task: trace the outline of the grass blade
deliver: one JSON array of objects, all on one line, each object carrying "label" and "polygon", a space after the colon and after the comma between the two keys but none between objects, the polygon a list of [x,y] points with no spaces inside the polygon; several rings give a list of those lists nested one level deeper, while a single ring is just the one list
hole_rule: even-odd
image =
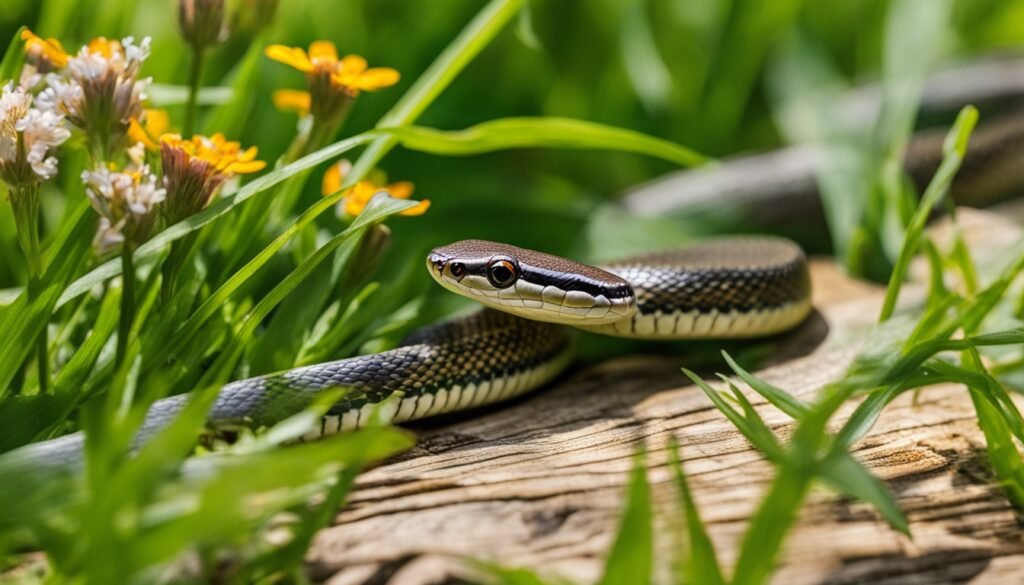
[{"label": "grass blade", "polygon": [[831,454],[822,461],[819,472],[823,480],[843,493],[872,505],[893,529],[911,537],[909,524],[893,495],[886,485],[844,449],[836,447]]},{"label": "grass blade", "polygon": [[935,175],[929,184],[906,230],[905,236],[888,284],[879,322],[887,321],[893,314],[902,283],[906,277],[910,261],[919,247],[928,217],[946,194],[964,158],[969,139],[978,119],[978,110],[971,105],[962,109],[947,136],[943,148],[944,157]]},{"label": "grass blade", "polygon": [[25,52],[23,49],[23,42],[21,38],[22,33],[26,30],[26,26],[21,26],[17,30],[8,44],[1,63],[0,64],[0,86],[10,80],[17,81],[21,74],[21,70],[25,62]]},{"label": "grass blade", "polygon": [[680,459],[678,443],[673,436],[669,444],[669,464],[673,472],[680,499],[680,506],[684,515],[687,548],[684,552],[679,583],[689,585],[724,585],[725,581],[712,543],[707,533],[692,494]]},{"label": "grass blade", "polygon": [[533,118],[506,118],[489,121],[460,131],[446,131],[418,126],[386,128],[380,130],[394,136],[405,148],[441,155],[469,155],[513,148],[562,148],[624,151],[644,154],[673,162],[685,167],[697,166],[709,162],[707,157],[683,146],[631,130],[577,119],[546,117]]},{"label": "grass blade", "polygon": [[88,204],[82,201],[71,218],[66,223],[46,254],[47,266],[37,290],[29,303],[26,289],[4,314],[0,327],[4,334],[0,342],[0,397],[11,392],[10,384],[18,369],[33,349],[33,345],[24,341],[38,338],[48,321],[61,293],[82,265],[85,258],[91,251],[89,244],[93,229]]},{"label": "grass blade", "polygon": [[[770,458],[782,456],[782,452],[771,431],[764,432],[767,428],[761,419],[755,415],[751,420],[742,415],[731,405],[727,402],[722,393],[711,388],[702,378],[691,371],[684,368],[683,373],[701,389],[715,405],[737,428],[743,436],[757,448],[766,454]],[[747,409],[748,413],[753,411]]]},{"label": "grass blade", "polygon": [[[409,125],[443,92],[466,66],[485,48],[522,8],[525,0],[491,0],[441,53],[396,104],[377,123],[376,128],[389,128]],[[396,144],[396,139],[390,135],[375,140],[358,159],[346,179],[346,185],[350,186],[365,177]]]},{"label": "grass blade", "polygon": [[777,408],[792,418],[799,418],[808,411],[807,407],[801,401],[784,390],[757,378],[741,367],[727,352],[723,351],[722,355],[732,370],[751,387]]},{"label": "grass blade", "polygon": [[599,585],[642,585],[650,583],[653,565],[653,547],[652,506],[650,488],[646,477],[645,458],[641,451],[634,458],[634,465],[630,475],[630,480],[627,490],[627,499],[617,535],[606,560],[604,572]]},{"label": "grass blade", "polygon": [[[322,260],[341,243],[353,235],[393,214],[415,205],[415,201],[393,199],[379,193],[348,228],[332,240],[333,245],[321,247],[316,254],[301,265],[292,276],[268,294],[246,320],[248,329],[254,330],[259,321],[250,319],[258,315],[264,316]],[[277,238],[275,242],[247,264],[206,300],[181,327],[164,350],[164,355],[173,348],[188,344],[204,323],[217,312],[236,290],[244,284],[293,235],[304,226],[301,219]],[[324,207],[331,198],[325,198],[306,213],[304,217]],[[160,358],[153,363],[162,363]]]}]

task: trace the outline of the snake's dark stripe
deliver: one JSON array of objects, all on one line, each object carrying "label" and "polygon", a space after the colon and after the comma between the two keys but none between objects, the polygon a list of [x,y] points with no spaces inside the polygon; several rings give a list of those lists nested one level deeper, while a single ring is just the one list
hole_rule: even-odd
[{"label": "snake's dark stripe", "polygon": [[[546,383],[560,368],[542,368],[546,364],[566,363],[571,351],[571,344],[565,328],[555,325],[531,322],[501,312],[486,310],[414,332],[401,346],[389,351],[314,365],[230,383],[221,390],[209,414],[209,426],[216,428],[269,426],[303,410],[322,390],[340,388],[348,391],[342,400],[330,409],[327,420],[350,413],[355,421],[365,406],[378,404],[398,391],[405,395],[398,405],[412,404],[421,394],[433,395],[456,387],[475,388],[514,378],[521,380],[519,387],[510,387],[502,395],[503,400]],[[75,433],[57,439],[26,446],[10,455],[42,460],[59,467],[76,465],[82,461],[83,434]],[[137,435],[136,444],[150,438],[178,415],[187,403],[188,397],[180,394],[154,403]],[[475,396],[467,392],[459,405],[469,402]],[[339,424],[331,430],[336,431],[356,426]],[[534,377],[523,376],[535,372],[542,374]]]},{"label": "snake's dark stripe", "polygon": [[[809,312],[809,284],[805,256],[795,244],[776,238],[733,238],[663,254],[640,257],[610,265],[605,270],[510,246],[480,241],[461,242],[434,251],[427,262],[433,276],[446,287],[491,305],[532,318],[545,318],[612,335],[654,338],[748,337],[778,332],[796,325]],[[565,327],[521,318],[505,312],[485,310],[415,332],[400,346],[389,351],[310,366],[226,384],[208,415],[211,428],[270,426],[306,408],[322,390],[339,388],[347,392],[330,410],[312,434],[317,436],[366,424],[378,408],[385,419],[401,422],[506,399],[543,385],[563,369],[571,356],[572,343]],[[82,460],[82,435],[74,434],[56,440],[30,445],[10,454],[10,458],[40,459],[56,467],[72,467]],[[178,395],[153,403],[136,438],[136,446],[150,438],[180,413],[189,398]],[[487,272],[497,259],[514,267],[518,280],[493,285],[494,275]],[[457,279],[453,273],[453,262],[464,262]]]}]

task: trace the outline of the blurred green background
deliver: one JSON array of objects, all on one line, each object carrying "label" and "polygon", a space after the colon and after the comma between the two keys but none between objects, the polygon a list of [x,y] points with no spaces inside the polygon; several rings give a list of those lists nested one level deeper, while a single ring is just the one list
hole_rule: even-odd
[{"label": "blurred green background", "polygon": [[[774,48],[788,36],[797,35],[814,43],[849,81],[867,81],[878,77],[888,0],[838,0],[830,2],[735,0],[566,0],[531,2],[529,14],[492,44],[421,117],[419,124],[452,130],[503,116],[546,115],[580,118],[638,130],[718,156],[781,144],[767,92]],[[669,164],[633,155],[558,151],[514,151],[468,158],[431,156],[397,149],[382,164],[392,180],[413,180],[419,196],[433,199],[434,207],[425,218],[402,220],[397,234],[422,246],[474,235],[557,251],[571,251],[596,207],[631,186],[673,169]],[[230,41],[214,51],[204,76],[206,85],[221,84],[253,42],[306,46],[315,39],[334,40],[342,53],[362,53],[372,65],[393,66],[404,75],[398,87],[362,96],[342,133],[348,135],[371,127],[483,4],[480,0],[403,1],[399,0],[291,0],[281,3],[275,23],[258,40],[252,28],[233,31]],[[172,0],[4,0],[0,5],[0,38],[9,38],[22,23],[43,35],[60,37],[70,49],[96,35],[151,35],[155,46],[145,71],[161,84],[184,84],[189,60],[176,29],[176,3]],[[1019,45],[1024,37],[1024,0],[957,0],[951,25],[938,52],[946,60]],[[270,162],[287,146],[294,132],[295,116],[274,110],[269,97],[274,88],[305,86],[301,75],[285,66],[261,57],[257,96],[240,141],[256,145]],[[317,176],[307,187],[307,201],[316,196]],[[248,10],[247,1],[235,0],[235,9]]]}]

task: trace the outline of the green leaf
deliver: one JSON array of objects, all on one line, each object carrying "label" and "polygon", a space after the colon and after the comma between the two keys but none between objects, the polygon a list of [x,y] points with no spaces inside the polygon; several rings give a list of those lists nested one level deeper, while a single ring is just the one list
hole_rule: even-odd
[{"label": "green leaf", "polygon": [[249,48],[232,73],[233,79],[229,89],[232,95],[231,99],[210,110],[205,119],[203,126],[204,134],[208,136],[216,132],[222,132],[228,136],[237,136],[241,134],[255,104],[251,96],[257,92],[260,75],[260,66],[265,44],[263,36],[259,36],[251,40]]},{"label": "green leaf", "polygon": [[[459,33],[391,109],[376,123],[376,128],[408,126],[443,92],[466,66],[488,45],[523,6],[525,0],[491,0]],[[345,184],[349,187],[364,178],[396,144],[394,136],[384,136],[374,141],[358,159],[346,179]]]},{"label": "green leaf", "polygon": [[[313,269],[342,243],[372,225],[415,205],[415,201],[393,199],[384,192],[377,194],[349,227],[318,250],[261,300],[245,319],[241,335],[246,338],[254,331],[260,320],[304,279]],[[181,327],[154,363],[161,363],[173,349],[192,342],[193,338],[207,320],[220,310],[222,305],[258,270],[262,267],[279,248],[305,224],[301,218],[274,241],[280,244],[275,248],[273,244],[266,249],[235,274],[206,300]],[[303,216],[309,215],[331,200],[326,197]]]},{"label": "green leaf", "polygon": [[932,212],[946,194],[965,156],[967,144],[978,118],[978,110],[972,106],[967,106],[962,109],[947,136],[943,148],[944,158],[939,168],[927,188],[906,230],[905,237],[890,278],[879,320],[881,323],[892,317],[902,283],[906,277],[910,261],[916,252],[920,244],[926,223]]},{"label": "green leaf", "polygon": [[100,352],[117,326],[120,294],[116,288],[105,295],[91,333],[60,371],[53,386],[52,394],[23,397],[9,397],[0,401],[0,429],[4,429],[0,436],[0,452],[4,452],[44,437],[67,418],[82,398],[82,388]]},{"label": "green leaf", "polygon": [[415,206],[419,202],[410,200],[401,200],[393,198],[384,191],[376,193],[366,207],[349,227],[322,246],[304,261],[261,300],[246,317],[239,331],[239,341],[244,344],[260,322],[323,261],[332,255],[340,245],[351,239],[357,239],[370,227],[382,221],[388,217]]},{"label": "green leaf", "polygon": [[248,360],[252,365],[252,374],[256,375],[296,367],[296,357],[332,294],[336,294],[336,286],[342,275],[350,270],[352,256],[360,246],[361,237],[348,237],[338,245],[334,254],[333,263],[321,265],[308,276],[293,293],[286,298],[275,312],[248,354]]},{"label": "green leaf", "polygon": [[669,444],[670,459],[669,463],[674,475],[680,499],[680,507],[683,512],[686,530],[685,541],[687,549],[681,553],[681,572],[679,581],[680,585],[724,585],[725,581],[722,575],[713,545],[708,535],[689,487],[680,458],[678,442],[672,437]]},{"label": "green leaf", "polygon": [[871,392],[865,400],[861,402],[836,436],[835,443],[835,449],[847,449],[866,435],[874,425],[884,408],[905,389],[902,385],[891,385],[879,390]]},{"label": "green leaf", "polygon": [[858,500],[871,504],[893,528],[906,535],[911,536],[909,525],[906,518],[888,487],[842,447],[837,446],[821,463],[819,472],[823,480],[841,492]]},{"label": "green leaf", "polygon": [[736,391],[736,398],[744,408],[746,416],[742,415],[728,403],[722,393],[713,389],[699,376],[690,370],[683,368],[682,372],[707,395],[715,405],[737,428],[743,436],[770,459],[778,460],[784,455],[774,435],[770,431],[761,418],[751,409],[740,393]]},{"label": "green leaf", "polygon": [[379,129],[393,136],[406,148],[441,155],[469,155],[513,148],[565,148],[610,150],[641,153],[673,162],[686,167],[708,163],[710,159],[688,148],[631,130],[581,120],[553,118],[507,118],[489,121],[460,131],[445,131],[423,127],[387,127]]},{"label": "green leaf", "polygon": [[653,545],[652,506],[650,488],[646,476],[645,459],[641,450],[634,458],[634,464],[630,477],[625,508],[622,515],[617,535],[606,560],[604,572],[599,585],[642,585],[651,582],[653,563]]},{"label": "green leaf", "polygon": [[4,334],[0,342],[0,397],[11,392],[10,384],[18,369],[33,349],[33,344],[24,342],[38,337],[48,321],[61,293],[83,264],[83,260],[91,251],[89,243],[93,226],[88,203],[81,201],[70,219],[66,221],[45,254],[47,266],[37,289],[33,286],[23,292],[12,306],[4,312],[0,327]]},{"label": "green leaf", "polygon": [[[1009,499],[1020,509],[1024,509],[1024,462],[1005,416],[993,402],[987,399],[975,387],[970,387],[970,394],[978,419],[979,426],[984,433],[990,464],[1001,481],[1001,486]],[[963,353],[963,360],[966,368],[976,373],[988,376],[980,356],[975,349],[971,348]]]},{"label": "green leaf", "polygon": [[23,49],[23,42],[21,38],[22,33],[28,29],[24,26],[20,26],[15,32],[5,51],[3,59],[0,63],[0,86],[9,81],[17,81],[21,74],[21,70],[25,62],[25,52]]},{"label": "green leaf", "polygon": [[741,367],[727,352],[723,351],[722,355],[732,370],[751,387],[777,408],[792,418],[799,418],[809,410],[801,401],[784,390],[757,378]]},{"label": "green leaf", "polygon": [[[414,442],[409,434],[392,428],[375,427],[328,437],[318,442],[244,456],[211,456],[198,459],[194,473],[189,474],[180,485],[164,487],[166,495],[149,509],[142,522],[146,528],[132,545],[141,555],[133,560],[140,568],[169,560],[187,548],[218,543],[223,539],[258,524],[280,510],[301,503],[311,496],[309,486],[322,485],[325,474],[377,461],[409,448]],[[181,511],[168,519],[162,511]]]}]

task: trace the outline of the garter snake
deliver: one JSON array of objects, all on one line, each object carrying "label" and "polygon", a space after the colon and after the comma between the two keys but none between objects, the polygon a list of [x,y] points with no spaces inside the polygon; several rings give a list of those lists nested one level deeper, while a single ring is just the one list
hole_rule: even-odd
[{"label": "garter snake", "polygon": [[[486,305],[481,311],[416,331],[395,349],[233,382],[222,388],[207,418],[211,427],[269,426],[305,408],[320,391],[342,387],[349,391],[327,412],[309,438],[359,427],[377,410],[396,423],[484,405],[517,396],[544,385],[561,372],[571,360],[573,345],[566,325],[607,335],[655,339],[741,338],[770,335],[797,326],[810,312],[810,283],[804,252],[794,243],[774,237],[743,237],[714,240],[687,248],[628,259],[597,267],[505,244],[471,239],[434,249],[426,259],[427,269],[439,285]],[[62,465],[81,460],[83,439],[80,433],[20,448],[24,455]],[[180,413],[189,397],[179,394],[153,403],[135,440],[142,443]]]}]

